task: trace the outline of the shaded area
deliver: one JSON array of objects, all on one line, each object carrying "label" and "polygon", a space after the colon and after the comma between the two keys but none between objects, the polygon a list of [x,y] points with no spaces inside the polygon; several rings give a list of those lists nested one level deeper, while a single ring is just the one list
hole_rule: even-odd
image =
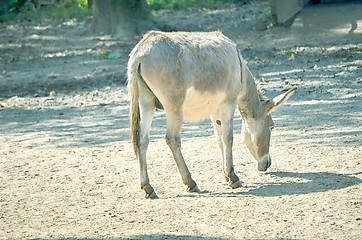
[{"label": "shaded area", "polygon": [[258,188],[250,190],[241,194],[270,197],[279,196],[302,194],[308,194],[313,193],[330,191],[337,190],[352,186],[357,185],[362,183],[361,179],[352,175],[357,175],[361,173],[351,174],[340,174],[328,172],[312,172],[308,173],[288,172],[272,172],[266,174],[281,178],[281,181],[287,181],[286,179],[289,178],[288,182],[277,182],[265,184]]},{"label": "shaded area", "polygon": [[[97,145],[100,146],[114,142],[124,141],[129,139],[129,129],[128,110],[120,108],[116,104],[104,106],[76,107],[67,107],[56,109],[51,108],[37,109],[29,109],[9,108],[2,110],[2,114],[0,117],[0,122],[2,130],[1,133],[11,136],[23,137],[16,142],[26,145],[29,141],[29,147],[41,147],[45,145],[53,145],[61,148],[72,146],[84,147]],[[36,139],[39,141],[34,145]]]},{"label": "shaded area", "polygon": [[[357,9],[355,4],[332,4],[327,5],[323,5],[315,6],[304,9],[297,19],[293,24],[296,27],[302,27],[301,31],[305,33],[321,33],[335,30],[337,34],[342,32],[337,30],[342,27],[349,26],[348,34],[355,34],[357,27],[357,21],[362,19],[360,15],[356,14]],[[319,13],[323,10],[323,14]],[[362,34],[359,31],[358,34]]]},{"label": "shaded area", "polygon": [[[15,25],[10,28],[4,24],[0,25],[0,47],[0,90],[0,99],[15,96],[25,97],[46,96],[53,90],[59,92],[90,91],[107,86],[121,85],[125,82],[126,64],[129,51],[137,41],[125,41],[106,35],[92,35],[89,26],[86,21],[82,22],[73,19],[65,22],[49,21],[44,21],[41,26],[34,26],[30,23],[26,23],[22,26]],[[108,57],[113,53],[117,53],[118,57],[114,58]]]},{"label": "shaded area", "polygon": [[201,195],[193,194],[182,194],[177,196],[182,197],[227,197],[240,198],[240,196],[249,196],[247,195],[262,197],[271,197],[297,195],[315,193],[320,193],[330,191],[338,190],[357,185],[362,184],[362,179],[356,176],[362,173],[346,174],[342,174],[327,172],[307,172],[303,173],[297,172],[272,172],[266,174],[271,176],[281,178],[277,181],[266,183],[253,183],[257,186],[244,186],[237,190],[232,192],[211,192],[207,190],[201,191]]},{"label": "shaded area", "polygon": [[[98,102],[85,102],[84,96],[74,103],[63,102],[59,106],[59,102],[63,101],[61,96],[53,97],[38,98],[40,102],[45,102],[46,106],[42,103],[36,107],[26,107],[26,100],[20,99],[18,104],[25,104],[21,106],[6,107],[1,110],[0,121],[0,127],[2,133],[12,135],[25,135],[29,133],[39,133],[40,139],[47,134],[52,139],[48,144],[62,145],[64,147],[70,144],[85,147],[95,145],[102,145],[113,142],[129,141],[129,112],[128,103],[116,101],[120,98],[119,92],[124,92],[125,88],[117,88],[106,93],[109,97]],[[360,97],[352,98],[339,98],[302,100],[297,94],[303,94],[303,88],[299,88],[295,96],[272,114],[276,128],[272,134],[286,141],[298,144],[305,141],[309,143],[330,146],[341,146],[345,145],[354,146],[360,146],[362,131],[359,127],[362,122],[362,107]],[[215,132],[209,119],[199,123],[184,123],[182,131],[182,138],[184,139],[213,136]],[[166,128],[166,118],[163,112],[157,112],[154,118],[150,135],[151,141],[157,139],[164,139]],[[236,110],[234,122],[234,136],[239,138],[242,122],[239,114]]]}]

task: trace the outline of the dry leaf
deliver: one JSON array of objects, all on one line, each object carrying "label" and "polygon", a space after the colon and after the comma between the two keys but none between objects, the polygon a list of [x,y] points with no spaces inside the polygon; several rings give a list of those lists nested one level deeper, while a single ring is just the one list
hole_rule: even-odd
[{"label": "dry leaf", "polygon": [[262,81],[268,83],[270,81],[268,80],[263,77],[262,76]]},{"label": "dry leaf", "polygon": [[29,84],[27,85],[31,86],[37,84],[37,81],[32,81],[27,83]]},{"label": "dry leaf", "polygon": [[294,60],[295,59],[295,55],[296,54],[292,53],[289,59],[290,60]]}]

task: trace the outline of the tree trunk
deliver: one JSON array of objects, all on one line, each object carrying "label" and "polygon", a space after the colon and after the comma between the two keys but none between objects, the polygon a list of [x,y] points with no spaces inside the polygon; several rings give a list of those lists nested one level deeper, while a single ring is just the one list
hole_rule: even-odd
[{"label": "tree trunk", "polygon": [[88,8],[92,8],[93,6],[93,0],[89,0],[87,1],[88,3]]},{"label": "tree trunk", "polygon": [[93,22],[94,30],[97,32],[102,32],[106,34],[111,34],[116,35],[120,37],[133,37],[146,31],[155,28],[152,18],[151,13],[148,7],[146,0],[93,0],[94,7]]}]

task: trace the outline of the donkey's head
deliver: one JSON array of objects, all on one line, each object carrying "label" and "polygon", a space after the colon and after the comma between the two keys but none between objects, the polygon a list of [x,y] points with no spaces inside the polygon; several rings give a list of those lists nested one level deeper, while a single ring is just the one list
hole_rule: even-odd
[{"label": "donkey's head", "polygon": [[271,164],[271,158],[269,154],[269,149],[271,133],[271,130],[274,126],[272,119],[270,114],[280,106],[284,102],[295,92],[297,88],[292,88],[286,92],[270,100],[262,101],[261,100],[258,109],[254,109],[253,111],[246,114],[242,114],[243,118],[242,131],[242,137],[245,144],[254,158],[257,162],[258,170],[262,171],[266,171]]}]

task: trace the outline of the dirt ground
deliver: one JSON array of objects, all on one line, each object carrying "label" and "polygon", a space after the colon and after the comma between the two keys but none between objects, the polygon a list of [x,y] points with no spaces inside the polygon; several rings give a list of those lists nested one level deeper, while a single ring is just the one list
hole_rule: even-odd
[{"label": "dirt ground", "polygon": [[265,173],[258,172],[250,154],[242,143],[240,135],[241,122],[239,114],[235,116],[234,160],[236,172],[243,182],[243,187],[233,190],[225,183],[213,130],[209,121],[193,124],[185,123],[183,130],[183,153],[190,170],[202,193],[189,195],[185,190],[170,151],[164,141],[165,117],[161,111],[154,118],[148,157],[148,165],[151,182],[160,199],[147,200],[140,189],[138,177],[138,163],[135,159],[130,142],[127,93],[124,83],[128,54],[138,39],[127,40],[90,32],[90,21],[44,21],[37,24],[25,21],[0,24],[0,239],[188,239],[214,240],[222,239],[361,239],[362,233],[362,44],[362,3],[306,7],[289,26],[269,26],[268,4],[259,2],[241,6],[231,5],[226,9],[171,13],[166,11],[155,13],[158,21],[165,22],[165,29],[199,31],[220,30],[237,43],[253,74],[261,80],[267,96],[271,97],[293,86],[299,86],[293,97],[273,114],[275,124],[271,144],[272,167]]}]

